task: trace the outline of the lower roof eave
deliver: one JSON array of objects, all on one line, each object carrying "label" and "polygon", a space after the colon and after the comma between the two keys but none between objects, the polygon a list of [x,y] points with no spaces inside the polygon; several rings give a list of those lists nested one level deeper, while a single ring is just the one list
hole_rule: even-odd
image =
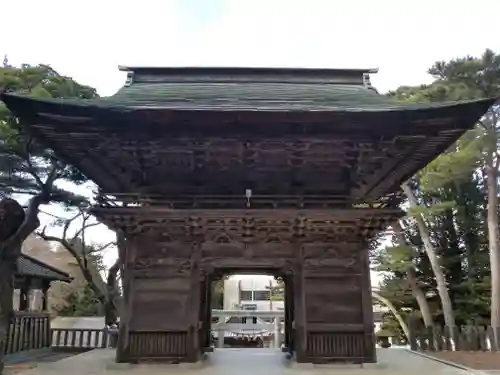
[{"label": "lower roof eave", "polygon": [[115,102],[110,99],[96,99],[92,100],[74,99],[35,98],[29,96],[10,93],[2,93],[0,98],[15,115],[21,118],[40,116],[57,121],[76,123],[82,123],[94,120],[101,116],[130,116],[135,114],[154,116],[149,119],[155,121],[154,114],[167,112],[183,114],[224,115],[240,121],[245,114],[251,116],[256,113],[272,116],[287,114],[282,120],[289,120],[302,121],[309,120],[322,122],[330,120],[327,115],[350,114],[354,116],[366,114],[372,116],[376,114],[391,116],[396,114],[407,113],[413,116],[420,113],[423,118],[450,116],[457,112],[464,111],[477,118],[481,117],[494,103],[498,98],[490,98],[460,102],[434,103],[419,104],[415,103],[397,103],[383,106],[377,105],[339,106],[326,102],[309,103],[289,101],[280,102],[264,101],[256,102],[252,101],[216,102],[199,102],[186,100],[177,102]]}]

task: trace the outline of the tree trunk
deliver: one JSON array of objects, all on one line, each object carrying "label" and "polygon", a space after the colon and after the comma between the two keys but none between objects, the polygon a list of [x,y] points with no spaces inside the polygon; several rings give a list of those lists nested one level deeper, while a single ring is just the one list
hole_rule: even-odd
[{"label": "tree trunk", "polygon": [[31,199],[27,214],[18,202],[12,199],[5,199],[0,202],[0,374],[2,374],[4,366],[3,359],[7,342],[7,336],[13,311],[14,276],[17,269],[17,260],[21,253],[21,248],[22,244],[26,238],[39,224],[37,215],[39,204],[39,199]]},{"label": "tree trunk", "polygon": [[[435,277],[439,296],[441,301],[445,323],[446,327],[455,327],[455,321],[452,303],[448,290],[445,277],[437,255],[430,239],[430,234],[427,226],[421,214],[419,212],[415,217],[420,235],[433,272]],[[408,183],[403,183],[402,188],[409,201],[410,208],[418,206],[418,203]]]},{"label": "tree trunk", "polygon": [[407,271],[408,280],[410,285],[411,291],[416,300],[423,318],[424,324],[426,327],[430,327],[434,325],[432,314],[425,294],[422,290],[418,284],[418,281],[415,272],[414,268],[409,268]]},{"label": "tree trunk", "polygon": [[[500,250],[498,242],[499,238],[498,202],[498,174],[494,164],[492,153],[489,151],[486,161],[487,184],[488,196],[487,222],[490,256],[491,280],[491,327],[500,327]],[[494,339],[496,348],[500,348],[500,337],[497,336],[498,330],[494,329]]]},{"label": "tree trunk", "polygon": [[[425,326],[428,327],[433,326],[434,323],[430,308],[425,294],[419,286],[413,263],[412,261],[406,270],[408,280],[412,294],[416,300],[423,318]],[[402,227],[399,221],[396,221],[392,226],[395,232],[400,246],[407,246],[406,240],[404,236]]]},{"label": "tree trunk", "polygon": [[107,282],[106,287],[107,285],[106,301],[104,306],[105,312],[105,320],[107,327],[118,323],[118,319],[119,293],[117,283],[117,278],[121,268],[122,263],[119,257],[115,262],[110,268],[108,273]]},{"label": "tree trunk", "polygon": [[123,283],[124,277],[124,267],[126,259],[126,239],[124,234],[123,231],[119,230],[116,233],[117,244],[118,254],[118,258],[120,261],[120,278]]},{"label": "tree trunk", "polygon": [[408,327],[404,320],[399,313],[392,303],[387,299],[376,292],[372,290],[372,296],[377,300],[386,306],[393,314],[398,321],[409,343],[410,339],[410,336]]}]

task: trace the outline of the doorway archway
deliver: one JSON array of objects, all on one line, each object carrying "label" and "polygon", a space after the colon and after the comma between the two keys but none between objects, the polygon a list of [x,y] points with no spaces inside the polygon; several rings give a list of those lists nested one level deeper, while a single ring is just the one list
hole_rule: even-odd
[{"label": "doorway archway", "polygon": [[[222,347],[224,341],[220,342],[221,334],[224,339],[223,327],[237,328],[237,324],[226,325],[224,318],[252,318],[257,327],[263,328],[268,323],[267,330],[271,330],[274,347],[281,347],[284,352],[291,352],[293,348],[293,295],[292,278],[290,272],[288,274],[279,268],[230,267],[220,267],[215,269],[207,276],[207,280],[204,286],[205,303],[200,308],[200,319],[203,332],[201,333],[205,347],[204,351],[213,351],[208,346],[217,336],[217,346]],[[254,293],[248,291],[245,287],[241,287],[241,279],[226,280],[225,285],[237,284],[237,290],[225,290],[225,300],[223,308],[218,310],[213,308],[215,306],[207,306],[211,301],[210,295],[213,291],[213,284],[219,280],[223,280],[230,275],[251,275],[257,278],[261,276],[270,276],[281,281],[283,285],[283,296],[273,304],[272,297],[272,290],[269,284],[262,286]],[[214,320],[213,311],[215,311],[218,319],[218,332],[210,333]],[[251,330],[252,326],[243,326],[239,328]],[[247,335],[254,336],[257,334],[250,331]],[[282,324],[284,329],[283,335],[281,335]],[[236,292],[237,296],[228,296]],[[231,319],[236,323],[240,319]],[[282,304],[282,309],[276,306]],[[280,345],[275,345],[277,340]],[[240,335],[246,335],[242,331]],[[263,294],[268,296],[260,296]],[[261,324],[257,324],[258,320]]]}]

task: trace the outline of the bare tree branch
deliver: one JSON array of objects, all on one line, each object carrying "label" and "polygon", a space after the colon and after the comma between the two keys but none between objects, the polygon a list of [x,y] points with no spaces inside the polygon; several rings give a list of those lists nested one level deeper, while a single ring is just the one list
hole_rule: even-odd
[{"label": "bare tree branch", "polygon": [[43,213],[42,214],[50,216],[56,219],[62,219],[62,217],[60,216],[55,215],[43,210],[39,209],[39,213]]},{"label": "bare tree branch", "polygon": [[[73,256],[84,278],[89,286],[93,291],[101,304],[105,309],[108,320],[117,315],[118,302],[120,293],[117,287],[117,275],[121,268],[121,261],[120,257],[109,270],[107,280],[106,287],[96,282],[95,277],[95,270],[92,271],[90,262],[88,256],[104,250],[116,244],[115,240],[97,247],[91,250],[88,249],[85,240],[85,232],[88,228],[101,224],[97,222],[88,222],[93,217],[87,212],[80,210],[77,214],[67,219],[63,227],[63,232],[61,237],[49,235],[45,233],[45,228],[36,234],[46,241],[58,243]],[[69,234],[69,228],[78,218],[82,219],[81,226],[72,237]]]},{"label": "bare tree branch", "polygon": [[88,284],[91,288],[96,294],[101,303],[105,304],[105,291],[101,290],[97,285],[89,268],[85,264],[82,259],[79,253],[71,243],[67,239],[55,236],[48,235],[44,233],[45,227],[42,232],[37,232],[36,234],[43,239],[50,242],[56,242],[60,244],[73,256],[79,267],[84,277]]},{"label": "bare tree branch", "polygon": [[115,241],[111,241],[103,245],[98,247],[90,252],[93,253],[102,252],[104,250],[112,246],[114,246],[118,243]]}]

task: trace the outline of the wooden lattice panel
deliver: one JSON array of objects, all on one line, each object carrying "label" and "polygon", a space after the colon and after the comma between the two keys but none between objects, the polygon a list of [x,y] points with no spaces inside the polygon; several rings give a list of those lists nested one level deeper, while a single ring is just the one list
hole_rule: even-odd
[{"label": "wooden lattice panel", "polygon": [[313,363],[341,362],[356,363],[370,362],[370,353],[366,349],[367,336],[362,333],[323,332],[315,332],[307,334],[307,355]]},{"label": "wooden lattice panel", "polygon": [[129,333],[129,342],[130,358],[133,359],[145,360],[150,359],[170,359],[174,360],[183,359],[187,354],[188,347],[187,342],[187,332],[177,331],[133,331]]}]

